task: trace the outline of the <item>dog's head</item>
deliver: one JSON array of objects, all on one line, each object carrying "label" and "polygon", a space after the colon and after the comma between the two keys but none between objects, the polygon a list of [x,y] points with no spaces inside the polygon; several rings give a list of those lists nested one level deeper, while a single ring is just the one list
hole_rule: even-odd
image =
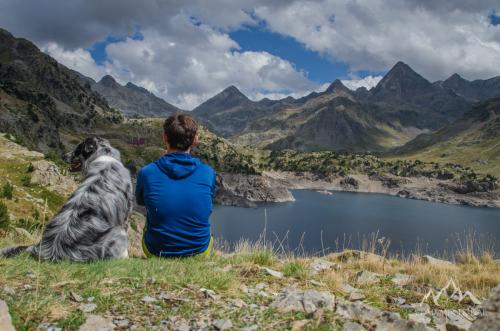
[{"label": "dog's head", "polygon": [[86,168],[86,165],[100,156],[107,155],[119,159],[119,152],[111,146],[108,140],[98,137],[91,137],[87,138],[76,146],[75,150],[64,155],[63,160],[70,164],[70,171],[74,171],[74,172],[82,170],[82,168]]}]

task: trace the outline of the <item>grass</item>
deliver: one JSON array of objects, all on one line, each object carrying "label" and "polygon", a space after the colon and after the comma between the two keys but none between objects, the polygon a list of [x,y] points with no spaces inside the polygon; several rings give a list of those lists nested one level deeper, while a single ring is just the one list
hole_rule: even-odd
[{"label": "grass", "polygon": [[[269,306],[273,298],[246,295],[240,289],[241,285],[253,287],[260,283],[266,284],[265,290],[269,293],[278,292],[286,286],[318,289],[309,282],[314,279],[325,284],[320,290],[325,290],[341,295],[339,285],[346,282],[352,283],[352,277],[358,270],[368,270],[387,274],[378,283],[360,288],[366,296],[366,302],[374,306],[407,314],[396,306],[387,302],[387,298],[403,297],[409,303],[419,303],[424,294],[408,289],[395,287],[390,280],[392,274],[399,272],[416,276],[416,284],[430,284],[437,287],[442,286],[452,277],[463,291],[468,290],[481,297],[486,296],[490,289],[500,282],[500,265],[492,263],[457,264],[450,266],[430,266],[414,260],[389,260],[383,267],[380,261],[367,255],[359,259],[343,259],[333,254],[324,258],[340,264],[339,270],[328,270],[316,275],[310,272],[311,258],[288,257],[284,259],[270,254],[268,249],[254,250],[229,254],[218,252],[208,259],[199,258],[171,259],[151,259],[135,258],[84,263],[63,262],[59,263],[40,262],[25,255],[10,259],[0,259],[0,288],[8,287],[15,290],[15,295],[0,294],[0,298],[7,301],[16,327],[20,330],[31,330],[42,322],[54,323],[69,330],[75,329],[84,322],[84,314],[78,310],[79,303],[71,299],[71,292],[80,294],[86,300],[91,299],[97,306],[95,313],[103,315],[125,316],[134,324],[143,326],[159,324],[169,316],[178,316],[187,320],[199,319],[208,314],[214,320],[218,318],[231,319],[236,326],[245,326],[245,316],[253,313],[260,325],[272,325],[278,329],[289,327],[296,320],[305,319],[301,314],[278,315]],[[161,292],[170,293],[184,301],[160,301],[147,305],[140,300],[145,296],[158,297]],[[261,271],[262,265],[281,271],[286,275],[283,279],[275,278]],[[315,328],[326,323],[338,323],[333,314],[310,322]],[[210,301],[202,296],[200,288],[212,289],[222,300]],[[232,309],[228,307],[234,299],[242,299],[248,305],[241,309]],[[460,304],[444,300],[441,308],[458,308]],[[263,305],[264,309],[256,311],[249,308],[250,304]]]}]

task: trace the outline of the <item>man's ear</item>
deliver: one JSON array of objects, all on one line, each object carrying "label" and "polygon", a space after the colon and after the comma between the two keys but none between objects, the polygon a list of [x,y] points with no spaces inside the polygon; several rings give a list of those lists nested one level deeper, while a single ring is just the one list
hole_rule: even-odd
[{"label": "man's ear", "polygon": [[191,148],[192,148],[196,147],[199,143],[199,137],[197,133],[193,139],[193,142],[191,146]]},{"label": "man's ear", "polygon": [[169,146],[168,141],[167,135],[166,135],[164,131],[162,134],[162,137],[165,149],[167,150]]}]

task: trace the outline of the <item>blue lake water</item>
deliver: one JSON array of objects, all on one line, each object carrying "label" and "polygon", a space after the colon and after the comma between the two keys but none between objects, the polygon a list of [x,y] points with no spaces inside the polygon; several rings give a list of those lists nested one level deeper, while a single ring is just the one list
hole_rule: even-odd
[{"label": "blue lake water", "polygon": [[381,194],[334,192],[330,196],[310,190],[294,190],[295,202],[261,204],[256,208],[247,208],[220,206],[215,206],[211,220],[214,237],[226,241],[230,248],[241,239],[256,241],[262,237],[265,229],[266,241],[274,244],[275,249],[311,254],[321,254],[345,248],[360,248],[367,247],[371,234],[378,232],[378,238],[384,237],[391,240],[389,252],[407,254],[416,250],[431,254],[451,254],[463,245],[465,236],[473,233],[479,243],[490,246],[498,257],[500,236],[500,208],[481,208],[447,204],[400,198]]}]

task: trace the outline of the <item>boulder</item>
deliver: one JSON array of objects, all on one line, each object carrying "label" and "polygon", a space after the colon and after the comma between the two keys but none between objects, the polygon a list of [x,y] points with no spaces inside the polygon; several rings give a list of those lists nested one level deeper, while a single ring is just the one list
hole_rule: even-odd
[{"label": "boulder", "polygon": [[471,326],[472,323],[463,316],[461,315],[459,311],[453,310],[444,310],[444,314],[446,318],[446,330],[449,331],[463,331],[468,330]]},{"label": "boulder", "polygon": [[270,307],[272,307],[283,313],[290,312],[304,312],[308,314],[313,313],[318,309],[333,310],[335,303],[335,297],[331,294],[327,292],[323,292],[312,290],[301,291],[299,290],[287,288],[280,293]]},{"label": "boulder", "polygon": [[454,264],[449,261],[444,260],[435,258],[431,256],[427,255],[421,257],[422,262],[425,263],[432,265],[441,266],[451,266]]},{"label": "boulder", "polygon": [[332,269],[339,269],[339,265],[335,263],[333,263],[323,259],[317,259],[315,260],[314,260],[311,266],[312,272],[314,274],[320,273],[320,272]]},{"label": "boulder", "polygon": [[110,320],[98,315],[89,315],[86,320],[84,324],[80,326],[79,331],[110,331],[115,329],[115,324]]},{"label": "boulder", "polygon": [[283,273],[280,272],[266,267],[263,267],[262,270],[263,270],[268,274],[276,278],[282,278],[284,277]]},{"label": "boulder", "polygon": [[364,331],[366,330],[361,324],[354,322],[346,321],[343,326],[343,331]]},{"label": "boulder", "polygon": [[355,277],[355,282],[360,285],[369,285],[373,284],[378,283],[380,278],[382,275],[368,271],[364,270],[358,272]]},{"label": "boulder", "polygon": [[360,302],[350,302],[343,300],[338,300],[336,310],[336,314],[346,319],[359,321],[363,323],[367,322],[371,322],[381,317],[383,313],[380,309],[376,308]]},{"label": "boulder", "polygon": [[472,325],[470,329],[472,331],[487,331],[485,330],[500,331],[500,284],[492,290],[488,299],[483,302],[481,307],[483,312],[483,316],[480,316]]},{"label": "boulder", "polygon": [[395,285],[402,287],[407,285],[415,281],[416,277],[412,275],[402,274],[397,272],[391,280]]}]

